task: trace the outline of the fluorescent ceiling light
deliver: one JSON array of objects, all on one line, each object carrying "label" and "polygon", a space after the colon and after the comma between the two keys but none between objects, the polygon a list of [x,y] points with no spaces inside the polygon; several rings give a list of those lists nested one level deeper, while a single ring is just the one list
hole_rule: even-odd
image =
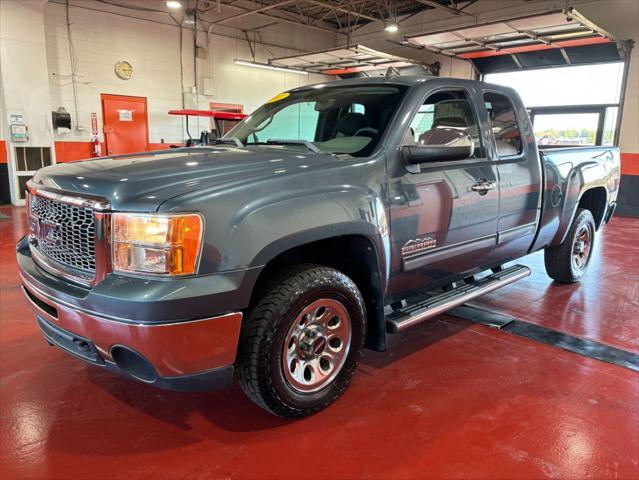
[{"label": "fluorescent ceiling light", "polygon": [[236,59],[234,61],[235,64],[240,65],[257,68],[279,71],[287,73],[293,73],[301,75],[308,75],[307,71],[289,68],[279,67],[268,64],[248,61]]},{"label": "fluorescent ceiling light", "polygon": [[385,31],[390,33],[394,33],[398,31],[399,29],[398,25],[394,23],[390,23],[385,26]]},{"label": "fluorescent ceiling light", "polygon": [[170,0],[165,2],[166,7],[167,7],[171,9],[179,9],[182,7],[182,3],[180,1],[174,0]]}]

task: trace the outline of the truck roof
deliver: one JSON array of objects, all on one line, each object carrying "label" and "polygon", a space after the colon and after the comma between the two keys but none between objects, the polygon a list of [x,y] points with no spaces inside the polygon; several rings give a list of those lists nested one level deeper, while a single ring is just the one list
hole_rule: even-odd
[{"label": "truck roof", "polygon": [[479,85],[488,86],[492,89],[510,93],[516,93],[513,89],[500,85],[483,82],[476,80],[472,80],[447,77],[439,77],[423,75],[415,75],[413,76],[375,77],[349,79],[332,81],[306,85],[289,90],[289,92],[294,92],[307,90],[323,84],[330,85],[354,85],[379,84],[415,86],[426,82],[433,83],[441,83],[445,85],[472,86],[477,86]]}]

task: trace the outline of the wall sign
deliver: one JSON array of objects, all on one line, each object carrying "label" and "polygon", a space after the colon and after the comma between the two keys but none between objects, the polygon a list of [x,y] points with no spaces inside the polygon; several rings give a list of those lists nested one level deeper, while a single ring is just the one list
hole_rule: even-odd
[{"label": "wall sign", "polygon": [[118,115],[119,121],[123,121],[132,122],[133,120],[133,112],[132,110],[118,109]]},{"label": "wall sign", "polygon": [[28,133],[28,128],[24,121],[24,114],[16,112],[9,114],[9,121],[10,141],[13,143],[24,143],[28,142],[29,138]]},{"label": "wall sign", "polygon": [[28,141],[28,135],[27,130],[28,132],[27,126],[23,124],[11,124],[10,127],[11,143],[24,143]]},{"label": "wall sign", "polygon": [[91,113],[91,119],[92,135],[96,136],[97,134],[98,136],[98,128],[97,113],[93,112],[95,113]]}]

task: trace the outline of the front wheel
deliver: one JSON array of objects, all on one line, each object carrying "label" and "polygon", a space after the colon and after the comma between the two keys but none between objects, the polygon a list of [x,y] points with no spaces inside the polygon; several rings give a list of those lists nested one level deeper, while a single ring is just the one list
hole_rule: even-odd
[{"label": "front wheel", "polygon": [[578,281],[585,273],[590,260],[594,245],[595,233],[595,223],[591,211],[584,209],[578,209],[574,219],[563,243],[553,247],[546,248],[544,257],[546,272],[553,279],[562,283],[573,283]]},{"label": "front wheel", "polygon": [[317,412],[334,402],[346,389],[350,383],[363,347],[366,329],[364,304],[361,294],[351,279],[335,269],[314,265],[301,265],[284,274],[256,304],[242,330],[237,365],[237,370],[241,387],[248,397],[261,407],[276,415],[287,418],[297,418]]}]

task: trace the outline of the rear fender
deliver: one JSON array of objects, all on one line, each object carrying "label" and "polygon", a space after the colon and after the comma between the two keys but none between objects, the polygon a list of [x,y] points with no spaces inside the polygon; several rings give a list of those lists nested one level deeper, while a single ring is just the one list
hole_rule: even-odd
[{"label": "rear fender", "polygon": [[610,201],[610,196],[606,186],[606,181],[607,173],[604,166],[600,164],[589,164],[575,168],[566,185],[565,196],[565,200],[559,226],[556,234],[550,244],[552,246],[561,244],[565,239],[579,207],[586,193],[595,189],[602,189],[605,193],[604,205],[600,215],[596,210],[592,212],[598,229],[602,225],[605,212]]}]

